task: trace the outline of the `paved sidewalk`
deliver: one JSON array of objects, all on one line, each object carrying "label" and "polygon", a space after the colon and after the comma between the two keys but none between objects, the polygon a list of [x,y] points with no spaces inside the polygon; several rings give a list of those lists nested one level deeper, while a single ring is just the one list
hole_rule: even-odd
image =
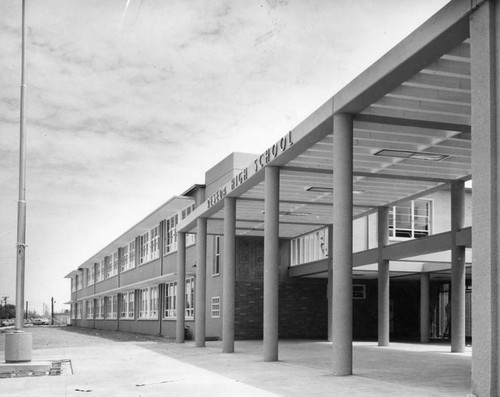
[{"label": "paved sidewalk", "polygon": [[[354,350],[354,376],[336,377],[330,375],[331,347],[327,342],[301,341],[280,341],[280,362],[266,363],[262,362],[262,341],[248,341],[236,342],[236,353],[223,355],[221,342],[208,342],[206,348],[195,348],[193,341],[182,344],[170,343],[160,338],[138,338],[138,340],[112,340],[102,337],[103,332],[95,330],[95,335],[82,335],[61,329],[48,329],[43,331],[53,338],[48,342],[41,343],[34,329],[34,341],[33,360],[71,359],[74,374],[70,375],[0,379],[0,395],[5,396],[129,396],[362,396],[467,396],[470,388],[470,348],[466,354],[451,354],[447,345],[393,344],[387,348],[378,348],[375,343],[356,343]],[[73,339],[82,342],[73,344]]]}]

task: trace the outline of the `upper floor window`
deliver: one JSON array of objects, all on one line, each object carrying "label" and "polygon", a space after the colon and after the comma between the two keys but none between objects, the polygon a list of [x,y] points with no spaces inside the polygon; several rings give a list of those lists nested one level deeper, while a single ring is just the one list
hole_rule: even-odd
[{"label": "upper floor window", "polygon": [[181,210],[181,219],[185,219],[195,208],[195,203],[193,203]]},{"label": "upper floor window", "polygon": [[221,257],[221,240],[222,236],[216,236],[215,239],[214,255],[214,259],[212,269],[212,275],[219,275],[220,273]]},{"label": "upper floor window", "polygon": [[323,228],[323,229],[301,236],[291,240],[291,264],[292,266],[316,261],[328,258],[328,228]]},{"label": "upper floor window", "polygon": [[103,258],[98,262],[97,266],[96,277],[96,282],[100,282],[100,281],[104,280],[105,268],[105,259]]},{"label": "upper floor window", "polygon": [[135,252],[135,240],[134,240],[128,244],[129,250],[128,248],[129,263],[129,267],[130,269],[134,268],[136,263]]},{"label": "upper floor window", "polygon": [[150,242],[151,250],[151,259],[155,259],[159,257],[159,226],[154,226],[156,227],[152,228],[150,232],[151,236],[151,244]]},{"label": "upper floor window", "polygon": [[149,245],[150,233],[149,231],[140,236],[140,264],[147,263],[150,259],[150,252]]},{"label": "upper floor window", "polygon": [[119,259],[120,265],[120,272],[123,272],[129,269],[129,263],[128,248],[128,244],[123,247],[122,247],[120,251],[121,255]]},{"label": "upper floor window", "polygon": [[90,286],[94,284],[95,280],[95,266],[93,263],[92,266],[90,268],[86,269],[87,277],[87,286]]},{"label": "upper floor window", "polygon": [[389,237],[394,238],[417,238],[427,236],[431,233],[431,201],[420,199],[404,203],[397,206],[390,207],[389,212]]},{"label": "upper floor window", "polygon": [[117,275],[118,273],[118,267],[119,261],[118,250],[112,253],[112,269],[111,276]]},{"label": "upper floor window", "polygon": [[177,239],[176,226],[178,223],[178,216],[177,214],[166,220],[165,224],[164,243],[164,254],[178,250],[177,249]]},{"label": "upper floor window", "polygon": [[77,290],[81,290],[83,288],[82,281],[82,276],[80,275],[76,275],[75,279],[76,279]]}]

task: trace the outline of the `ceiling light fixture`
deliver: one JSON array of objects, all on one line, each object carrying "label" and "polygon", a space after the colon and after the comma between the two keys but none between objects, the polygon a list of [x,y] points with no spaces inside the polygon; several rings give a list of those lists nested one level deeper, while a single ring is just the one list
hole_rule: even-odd
[{"label": "ceiling light fixture", "polygon": [[[305,212],[287,211],[279,211],[279,215],[290,216],[308,216],[312,214],[310,213]],[[262,214],[265,214],[265,211],[262,211]]]},{"label": "ceiling light fixture", "polygon": [[[333,193],[333,188],[325,187],[319,187],[314,186],[304,189],[309,192],[328,193]],[[362,190],[353,190],[352,194],[362,194],[366,191]]]},{"label": "ceiling light fixture", "polygon": [[423,152],[419,152],[400,150],[383,149],[373,154],[373,155],[391,157],[412,159],[416,160],[433,161],[440,161],[450,156],[442,154],[435,153]]}]

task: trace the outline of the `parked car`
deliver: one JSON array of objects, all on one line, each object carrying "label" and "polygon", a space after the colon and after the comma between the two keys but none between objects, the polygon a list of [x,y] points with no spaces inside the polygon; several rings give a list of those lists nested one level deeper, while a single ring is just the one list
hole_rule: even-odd
[{"label": "parked car", "polygon": [[46,318],[35,318],[31,320],[31,323],[34,325],[50,325],[50,320]]},{"label": "parked car", "polygon": [[15,325],[15,319],[4,319],[6,320],[2,320],[1,323],[2,326],[11,326]]}]

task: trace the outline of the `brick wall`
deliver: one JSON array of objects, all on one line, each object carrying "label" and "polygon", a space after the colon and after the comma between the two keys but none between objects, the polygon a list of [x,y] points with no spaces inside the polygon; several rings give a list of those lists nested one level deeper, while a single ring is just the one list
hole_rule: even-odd
[{"label": "brick wall", "polygon": [[[279,283],[279,338],[327,338],[327,300],[326,289],[327,281],[323,279],[286,279]],[[262,238],[239,238],[237,242],[236,250],[237,255],[235,311],[235,339],[262,339],[263,335],[263,266],[264,246]]]}]

